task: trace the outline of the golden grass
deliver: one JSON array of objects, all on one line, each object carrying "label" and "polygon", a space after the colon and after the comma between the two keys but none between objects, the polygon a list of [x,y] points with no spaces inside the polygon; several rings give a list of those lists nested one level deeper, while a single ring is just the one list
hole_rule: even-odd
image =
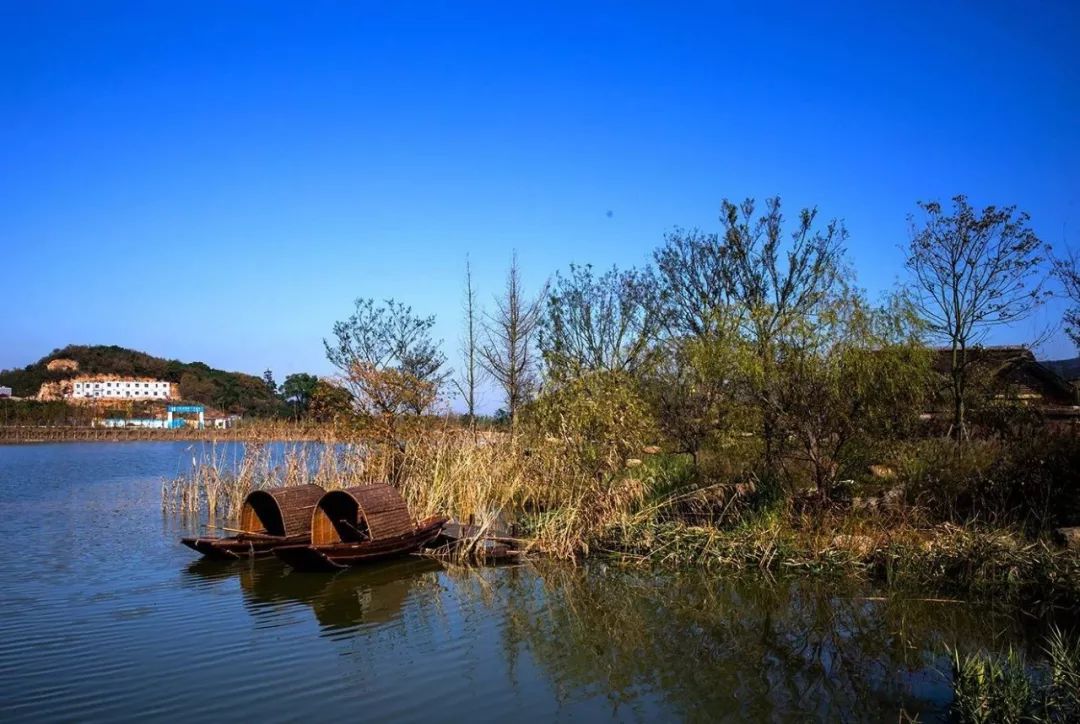
[{"label": "golden grass", "polygon": [[637,468],[603,476],[580,468],[557,440],[530,441],[502,433],[479,433],[448,426],[429,430],[397,446],[362,443],[288,443],[282,451],[263,444],[248,444],[242,449],[215,446],[192,456],[192,470],[162,484],[162,509],[186,516],[235,519],[246,494],[253,489],[314,483],[330,489],[395,480],[415,517],[439,513],[477,524],[483,531],[514,527],[530,538],[530,547],[564,559],[588,553],[592,539],[639,508],[650,490]]},{"label": "golden grass", "polygon": [[204,515],[210,519],[236,520],[246,495],[253,490],[315,483],[328,490],[367,482],[367,457],[362,446],[321,443],[286,443],[278,455],[270,445],[259,443],[248,443],[241,448],[211,444],[209,448],[193,450],[190,470],[162,483],[162,506],[165,511],[189,517]]},{"label": "golden grass", "polygon": [[1028,541],[1019,530],[924,523],[912,508],[887,513],[824,509],[797,515],[784,506],[756,510],[751,504],[757,491],[752,480],[700,486],[680,473],[674,458],[646,458],[642,464],[607,471],[584,468],[558,438],[528,438],[493,432],[478,434],[450,426],[429,430],[393,446],[372,443],[328,444],[293,443],[283,446],[213,447],[202,456],[193,455],[191,471],[162,484],[163,509],[190,516],[235,520],[245,495],[252,489],[313,483],[331,489],[395,480],[415,518],[439,513],[480,526],[482,532],[507,532],[526,541],[526,549],[566,560],[597,553],[648,563],[788,571],[856,573],[892,583],[1009,593],[1017,597],[1058,601],[1072,606],[1080,602],[1080,557],[1039,540]]}]

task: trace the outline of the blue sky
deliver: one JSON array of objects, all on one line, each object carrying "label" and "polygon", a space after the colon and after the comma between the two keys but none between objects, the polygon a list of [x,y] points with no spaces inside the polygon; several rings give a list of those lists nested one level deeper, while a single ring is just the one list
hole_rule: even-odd
[{"label": "blue sky", "polygon": [[[483,300],[497,292],[513,248],[532,287],[571,262],[627,266],[643,263],[673,225],[715,229],[720,199],[781,194],[789,213],[816,204],[824,217],[842,217],[851,233],[849,259],[872,295],[891,286],[900,274],[908,216],[917,200],[966,193],[975,204],[1015,204],[1031,213],[1036,231],[1049,243],[1080,245],[1080,4],[1069,2],[731,3],[504,3],[4,3],[0,4],[0,254],[6,303],[0,340],[0,367],[22,366],[67,343],[113,343],[229,369],[330,372],[320,342],[357,296],[395,297],[439,318],[438,332],[455,356],[464,256],[470,253]],[[1053,304],[1032,322],[997,334],[995,341],[1022,341],[1061,313]],[[1050,356],[1072,355],[1071,346],[1056,338],[1043,349]]]}]

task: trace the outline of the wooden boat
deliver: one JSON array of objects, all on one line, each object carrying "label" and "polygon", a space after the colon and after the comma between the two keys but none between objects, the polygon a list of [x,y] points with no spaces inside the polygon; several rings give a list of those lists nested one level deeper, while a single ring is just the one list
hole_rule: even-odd
[{"label": "wooden boat", "polygon": [[318,502],[312,514],[310,544],[276,547],[273,552],[278,558],[295,569],[307,571],[336,570],[413,552],[435,539],[448,519],[444,516],[433,516],[418,522],[414,522],[403,499],[395,488],[386,484],[375,484],[327,492]]},{"label": "wooden boat", "polygon": [[275,547],[286,545],[307,544],[310,540],[312,512],[325,491],[318,484],[287,487],[252,491],[247,495],[241,508],[239,528],[234,536],[222,537],[188,537],[180,539],[182,543],[207,557],[229,559],[269,555]]}]

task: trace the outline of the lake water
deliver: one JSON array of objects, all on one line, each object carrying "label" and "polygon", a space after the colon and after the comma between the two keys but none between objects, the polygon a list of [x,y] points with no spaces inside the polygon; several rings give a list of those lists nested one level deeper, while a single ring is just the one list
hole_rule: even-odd
[{"label": "lake water", "polygon": [[200,560],[176,540],[190,531],[161,512],[160,481],[189,465],[201,449],[189,443],[93,443],[0,447],[0,630],[0,720],[177,720],[295,721],[302,718],[413,721],[434,717],[447,721],[767,720],[896,721],[901,708],[925,721],[944,717],[951,697],[945,646],[1002,648],[1011,642],[1038,656],[1038,622],[976,605],[876,598],[861,585],[724,576],[696,571],[658,573],[594,563],[577,567],[549,564],[481,569],[445,568],[426,559],[412,559],[336,574],[294,574],[274,560],[224,565]]}]

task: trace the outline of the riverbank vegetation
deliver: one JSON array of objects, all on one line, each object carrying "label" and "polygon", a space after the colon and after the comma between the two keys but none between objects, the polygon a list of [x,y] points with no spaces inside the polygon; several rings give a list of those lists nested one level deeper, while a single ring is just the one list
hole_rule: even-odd
[{"label": "riverbank vegetation", "polygon": [[[676,229],[640,270],[568,266],[534,294],[527,294],[515,259],[495,304],[483,312],[470,274],[466,279],[461,369],[453,374],[433,333],[434,320],[397,301],[358,300],[352,315],[334,326],[325,351],[338,373],[321,419],[352,445],[332,446],[315,461],[299,451],[227,482],[237,487],[318,480],[329,488],[385,480],[400,487],[417,516],[439,512],[509,531],[536,553],[571,559],[598,554],[625,561],[790,571],[840,571],[961,594],[974,591],[1075,607],[1080,601],[1080,565],[1075,554],[1055,540],[1053,531],[1080,523],[1080,443],[1074,431],[1075,392],[1020,347],[983,348],[989,329],[1021,320],[1045,299],[1050,252],[1031,231],[1026,215],[1011,208],[974,209],[958,196],[949,211],[939,204],[920,205],[908,249],[909,285],[875,302],[859,288],[845,255],[846,230],[840,221],[821,222],[813,208],[785,220],[779,201],[723,203],[719,233]],[[503,397],[503,406],[492,425],[479,425],[475,414],[478,385],[484,380]],[[207,504],[206,482],[219,474],[195,469],[205,491],[194,500],[166,485],[165,497],[184,509]],[[455,387],[469,410],[462,418],[438,413]],[[294,403],[315,408],[314,392]]]},{"label": "riverbank vegetation", "polygon": [[1052,629],[1045,646],[1046,662],[1033,667],[1021,653],[1012,648],[1001,654],[975,652],[964,654],[953,652],[953,680],[954,698],[952,712],[956,720],[969,724],[1012,722],[1070,722],[1080,720],[1080,642],[1072,640],[1058,629]]}]

